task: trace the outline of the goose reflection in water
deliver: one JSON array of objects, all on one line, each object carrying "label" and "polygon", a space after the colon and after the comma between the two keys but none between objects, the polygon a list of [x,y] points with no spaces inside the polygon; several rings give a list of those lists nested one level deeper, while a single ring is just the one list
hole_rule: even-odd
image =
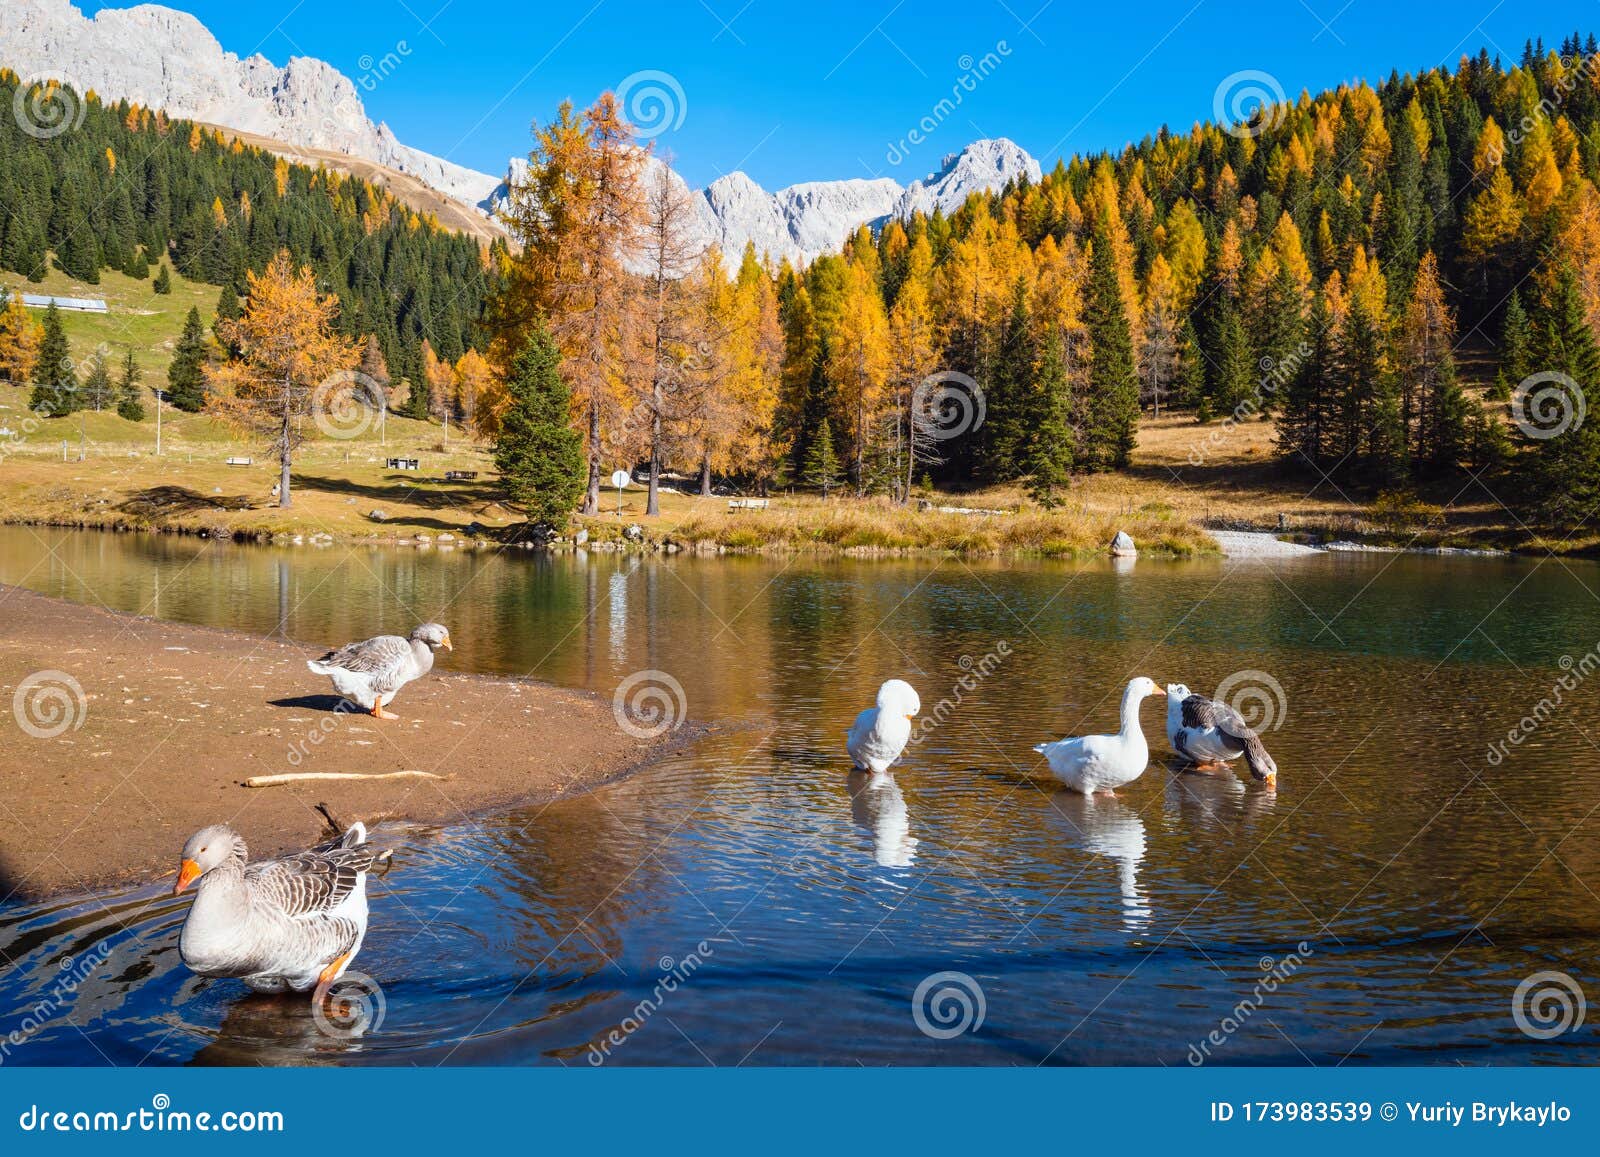
[{"label": "goose reflection in water", "polygon": [[891,773],[852,770],[849,777],[852,817],[854,822],[872,834],[874,843],[874,858],[879,867],[908,868],[913,863],[918,840],[909,834],[909,816],[903,793]]},{"label": "goose reflection in water", "polygon": [[1071,839],[1090,855],[1109,858],[1115,862],[1122,902],[1124,927],[1131,931],[1140,931],[1149,925],[1152,915],[1148,893],[1138,882],[1138,868],[1147,854],[1146,826],[1137,811],[1117,798],[1083,796],[1073,792],[1064,791],[1051,794],[1052,809],[1069,831]]},{"label": "goose reflection in water", "polygon": [[1164,811],[1199,829],[1227,828],[1241,820],[1247,826],[1276,809],[1277,793],[1273,788],[1247,783],[1228,768],[1208,772],[1195,770],[1185,759],[1172,759],[1167,764],[1168,775],[1164,791]]}]

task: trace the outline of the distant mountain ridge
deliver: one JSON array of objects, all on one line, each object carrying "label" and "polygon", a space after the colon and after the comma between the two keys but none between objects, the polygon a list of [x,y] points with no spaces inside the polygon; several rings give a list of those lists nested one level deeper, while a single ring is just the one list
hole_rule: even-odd
[{"label": "distant mountain ridge", "polygon": [[[280,142],[291,156],[296,148],[321,150],[365,159],[396,170],[488,215],[504,204],[508,184],[526,161],[514,158],[504,179],[473,170],[402,143],[387,125],[370,120],[353,81],[326,62],[297,56],[280,68],[259,53],[243,59],[226,50],[195,16],[156,4],[104,10],[89,19],[68,0],[6,0],[6,16],[0,23],[0,63],[27,79],[52,75],[110,100],[125,99],[180,117],[220,125]],[[742,172],[730,173],[693,194],[704,243],[715,243],[735,258],[750,241],[759,252],[802,262],[837,249],[853,230],[916,211],[955,210],[972,192],[993,191],[1022,176],[1038,181],[1040,165],[1014,142],[1002,138],[978,141],[945,158],[939,170],[905,187],[888,178],[804,182],[770,193]]]}]

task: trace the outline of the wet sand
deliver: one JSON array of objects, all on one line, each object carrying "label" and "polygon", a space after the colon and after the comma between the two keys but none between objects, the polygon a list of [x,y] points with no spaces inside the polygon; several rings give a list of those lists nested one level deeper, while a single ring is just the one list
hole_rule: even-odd
[{"label": "wet sand", "polygon": [[[325,834],[321,803],[343,822],[400,819],[445,823],[589,789],[633,770],[691,731],[685,727],[658,742],[638,739],[619,728],[608,700],[532,681],[454,673],[449,652],[440,652],[432,674],[404,688],[389,707],[399,720],[380,720],[342,708],[327,680],[304,667],[327,647],[166,622],[74,604],[0,584],[0,901],[82,891],[114,881],[149,879],[174,871],[183,841],[206,824],[228,822],[246,838],[253,859],[305,846]],[[286,772],[387,772],[409,769],[438,773],[444,780],[318,781],[255,789],[242,786],[247,777]]]}]

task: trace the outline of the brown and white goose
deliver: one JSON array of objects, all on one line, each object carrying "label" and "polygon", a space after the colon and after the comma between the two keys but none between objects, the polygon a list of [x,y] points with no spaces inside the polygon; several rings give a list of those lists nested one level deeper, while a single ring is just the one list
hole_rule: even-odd
[{"label": "brown and white goose", "polygon": [[1242,755],[1253,777],[1275,787],[1278,768],[1257,733],[1237,710],[1227,704],[1193,692],[1185,684],[1168,684],[1166,690],[1168,707],[1167,718],[1168,737],[1174,751],[1202,768],[1216,768]]},{"label": "brown and white goose", "polygon": [[306,663],[310,671],[328,676],[339,694],[382,720],[399,717],[383,710],[404,685],[427,674],[433,666],[435,650],[453,650],[448,630],[438,623],[426,623],[417,627],[408,638],[387,635],[349,644]]},{"label": "brown and white goose", "polygon": [[333,982],[347,969],[361,947],[368,924],[367,871],[388,857],[371,847],[364,824],[356,823],[337,839],[282,858],[249,863],[245,841],[227,825],[215,825],[198,831],[184,846],[174,895],[199,880],[178,944],[183,964],[201,976],[239,978],[258,992],[304,991]]}]

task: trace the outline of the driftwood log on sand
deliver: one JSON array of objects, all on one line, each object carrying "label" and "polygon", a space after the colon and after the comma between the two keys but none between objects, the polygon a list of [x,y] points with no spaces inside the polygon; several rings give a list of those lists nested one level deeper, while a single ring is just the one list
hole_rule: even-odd
[{"label": "driftwood log on sand", "polygon": [[447,781],[450,777],[419,770],[400,770],[384,773],[323,772],[284,773],[251,777],[243,781],[245,786],[251,788],[262,788],[295,782],[341,780],[358,780],[362,781],[407,778],[422,778]]}]

